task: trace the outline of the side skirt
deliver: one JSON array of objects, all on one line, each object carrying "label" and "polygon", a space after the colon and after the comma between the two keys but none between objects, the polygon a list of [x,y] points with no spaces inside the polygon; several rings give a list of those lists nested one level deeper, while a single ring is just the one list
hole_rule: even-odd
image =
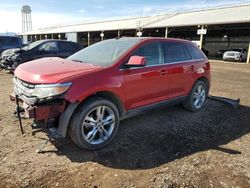
[{"label": "side skirt", "polygon": [[181,103],[185,101],[186,99],[187,101],[188,96],[180,96],[182,97],[178,97],[164,101],[163,101],[156,103],[141,107],[130,110],[124,115],[126,116],[121,117],[121,120],[133,117],[137,115],[145,113],[151,110],[156,108],[160,108],[165,106],[169,106]]}]

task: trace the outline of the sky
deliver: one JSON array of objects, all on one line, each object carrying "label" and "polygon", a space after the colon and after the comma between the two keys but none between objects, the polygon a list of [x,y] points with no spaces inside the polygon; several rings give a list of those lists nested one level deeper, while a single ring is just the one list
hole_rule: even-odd
[{"label": "sky", "polygon": [[108,18],[130,16],[140,16],[156,14],[163,12],[202,8],[220,5],[250,3],[250,0],[181,0],[177,1],[163,0],[57,0],[8,0],[0,0],[0,33],[10,32],[21,33],[21,7],[24,5],[30,5],[32,10],[32,17],[33,29],[35,29],[49,26],[61,24],[78,23],[82,21],[86,21],[103,18]]}]

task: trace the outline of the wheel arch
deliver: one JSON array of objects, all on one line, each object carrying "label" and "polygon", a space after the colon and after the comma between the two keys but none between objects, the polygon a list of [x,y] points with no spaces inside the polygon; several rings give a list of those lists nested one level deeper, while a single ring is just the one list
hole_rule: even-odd
[{"label": "wheel arch", "polygon": [[196,80],[194,84],[198,81],[202,81],[205,82],[206,86],[207,84],[208,91],[209,93],[210,87],[210,83],[208,78],[204,76],[199,77],[197,80]]},{"label": "wheel arch", "polygon": [[119,113],[120,118],[121,117],[123,117],[125,115],[126,111],[124,106],[121,100],[117,95],[112,92],[108,91],[99,91],[97,92],[92,94],[87,97],[83,100],[79,102],[73,104],[71,103],[68,104],[66,109],[61,115],[59,119],[59,122],[57,131],[58,135],[63,136],[61,137],[66,137],[69,123],[72,117],[72,116],[79,106],[89,100],[90,98],[99,97],[106,99],[110,101],[116,105]]}]

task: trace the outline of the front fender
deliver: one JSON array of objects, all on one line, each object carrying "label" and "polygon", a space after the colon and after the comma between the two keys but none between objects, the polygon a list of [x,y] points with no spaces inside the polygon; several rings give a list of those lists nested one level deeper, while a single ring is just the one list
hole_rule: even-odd
[{"label": "front fender", "polygon": [[68,126],[70,121],[70,119],[78,106],[80,103],[78,102],[76,103],[69,103],[69,104],[66,108],[66,109],[61,115],[59,119],[58,129],[57,130],[57,134],[61,137],[66,137],[67,133]]}]

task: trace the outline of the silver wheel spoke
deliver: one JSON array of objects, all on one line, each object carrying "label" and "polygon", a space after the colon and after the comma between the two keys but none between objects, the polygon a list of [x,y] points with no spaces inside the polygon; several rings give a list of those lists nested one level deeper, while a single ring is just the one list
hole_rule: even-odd
[{"label": "silver wheel spoke", "polygon": [[197,106],[199,101],[198,98],[196,101],[195,99],[194,105]]},{"label": "silver wheel spoke", "polygon": [[88,121],[92,123],[96,123],[96,120],[93,119],[93,117],[87,116],[84,121],[84,122]]},{"label": "silver wheel spoke", "polygon": [[109,124],[114,123],[115,119],[115,117],[110,115],[111,116],[109,116],[105,119],[102,121],[102,123],[104,126]]},{"label": "silver wheel spoke", "polygon": [[102,120],[105,113],[105,108],[107,107],[103,106],[99,106],[101,107],[98,107],[96,111],[97,121],[98,121]]},{"label": "silver wheel spoke", "polygon": [[104,135],[102,130],[100,129],[99,128],[99,133],[100,137],[104,142],[105,139],[105,135]]},{"label": "silver wheel spoke", "polygon": [[103,134],[104,132],[106,136],[109,136],[109,133],[102,125],[101,128],[103,132]]},{"label": "silver wheel spoke", "polygon": [[90,142],[93,140],[96,135],[97,131],[97,129],[96,128],[92,128],[94,129],[87,134],[86,139]]}]

